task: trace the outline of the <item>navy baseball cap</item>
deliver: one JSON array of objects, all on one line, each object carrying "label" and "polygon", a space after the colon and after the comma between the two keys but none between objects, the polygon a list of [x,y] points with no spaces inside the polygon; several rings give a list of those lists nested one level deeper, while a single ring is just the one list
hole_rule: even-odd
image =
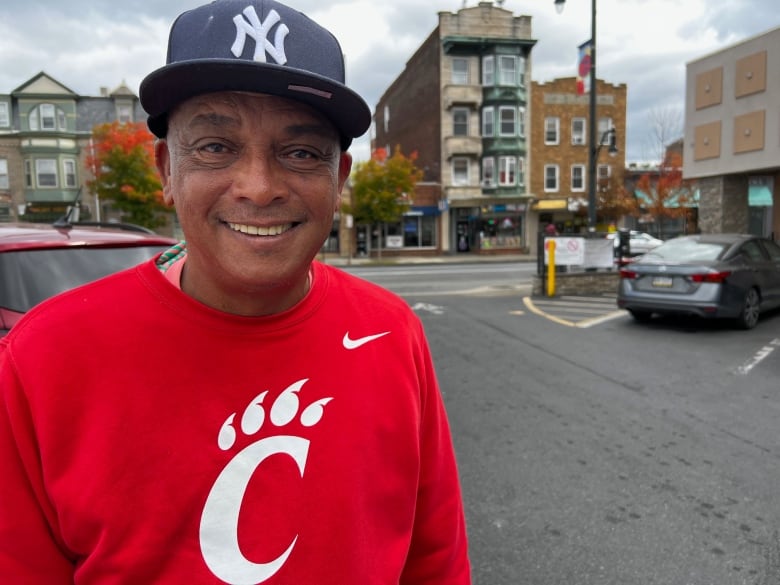
[{"label": "navy baseball cap", "polygon": [[300,12],[273,0],[216,0],[210,3],[183,13],[173,23],[170,33],[166,65],[150,73],[142,82],[140,88],[140,101],[148,115],[147,124],[152,133],[159,137],[167,135],[167,116],[177,104],[197,95],[225,91],[245,91],[276,95],[303,102],[323,114],[338,129],[344,150],[368,129],[371,119],[370,109],[360,96],[345,85],[345,71],[343,54],[337,39],[328,31]]}]

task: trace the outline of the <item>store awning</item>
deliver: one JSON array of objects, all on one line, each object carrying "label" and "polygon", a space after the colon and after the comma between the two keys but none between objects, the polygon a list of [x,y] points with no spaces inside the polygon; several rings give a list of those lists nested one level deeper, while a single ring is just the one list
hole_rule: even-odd
[{"label": "store awning", "polygon": [[543,211],[564,210],[568,209],[568,199],[542,199],[534,202],[531,208],[534,211]]},{"label": "store awning", "polygon": [[[694,208],[698,207],[700,198],[700,193],[699,189],[694,190],[692,194],[686,189],[682,189],[668,196],[664,203],[664,207],[669,208],[677,208],[681,207]],[[641,205],[649,206],[653,204],[653,201],[649,195],[643,191],[638,189],[634,191],[634,195]]]},{"label": "store awning", "polygon": [[769,207],[773,206],[773,195],[768,185],[750,185],[748,193],[749,206],[754,207]]}]

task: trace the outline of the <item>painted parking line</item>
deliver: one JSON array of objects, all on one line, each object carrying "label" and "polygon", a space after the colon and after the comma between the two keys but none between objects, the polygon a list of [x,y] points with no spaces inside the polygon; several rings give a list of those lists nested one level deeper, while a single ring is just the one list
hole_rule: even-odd
[{"label": "painted parking line", "polygon": [[780,339],[775,338],[766,345],[757,350],[752,356],[736,369],[736,374],[746,375],[756,366],[773,353],[776,349],[780,348]]},{"label": "painted parking line", "polygon": [[[599,299],[590,297],[569,297],[565,299],[535,303],[531,297],[524,297],[523,301],[528,310],[536,314],[559,324],[571,327],[586,328],[594,326],[627,315],[626,311],[622,309],[607,311],[608,308],[614,307],[614,298]],[[576,316],[595,314],[593,317],[573,320],[561,317],[562,313],[567,316],[572,313]],[[550,314],[549,310],[554,310],[556,314]]]}]

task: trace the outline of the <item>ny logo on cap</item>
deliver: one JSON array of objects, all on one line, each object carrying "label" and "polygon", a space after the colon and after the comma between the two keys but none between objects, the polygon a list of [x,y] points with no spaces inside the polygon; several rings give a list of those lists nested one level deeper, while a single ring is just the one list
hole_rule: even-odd
[{"label": "ny logo on cap", "polygon": [[284,44],[285,39],[290,30],[285,24],[280,24],[276,31],[272,45],[267,37],[271,30],[281,19],[279,15],[275,10],[271,10],[266,17],[265,21],[261,22],[253,6],[249,6],[243,10],[243,15],[237,15],[233,18],[236,28],[236,38],[231,48],[232,53],[238,58],[242,55],[247,35],[255,41],[255,49],[253,60],[266,63],[266,52],[280,65],[284,65],[287,61]]}]

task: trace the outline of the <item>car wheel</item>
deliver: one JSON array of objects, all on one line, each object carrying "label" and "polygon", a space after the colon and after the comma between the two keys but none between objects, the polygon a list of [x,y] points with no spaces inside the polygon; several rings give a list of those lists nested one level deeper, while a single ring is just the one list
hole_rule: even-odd
[{"label": "car wheel", "polygon": [[753,329],[757,324],[759,319],[760,307],[760,297],[758,292],[755,288],[751,288],[745,295],[741,312],[739,316],[736,320],[738,326],[742,329]]},{"label": "car wheel", "polygon": [[630,309],[629,312],[634,319],[638,322],[646,322],[650,320],[652,316],[652,312],[637,310]]}]

